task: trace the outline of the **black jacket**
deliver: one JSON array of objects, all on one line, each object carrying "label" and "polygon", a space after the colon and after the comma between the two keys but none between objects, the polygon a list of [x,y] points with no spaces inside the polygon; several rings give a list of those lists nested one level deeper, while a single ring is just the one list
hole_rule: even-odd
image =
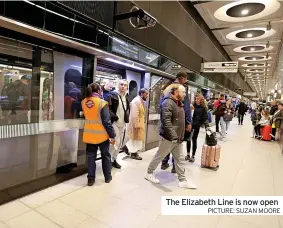
[{"label": "black jacket", "polygon": [[273,106],[272,106],[270,110],[270,115],[274,115],[277,110],[278,110],[277,105]]},{"label": "black jacket", "polygon": [[182,102],[176,101],[171,97],[165,97],[163,103],[162,101],[161,110],[161,121],[160,132],[160,136],[170,141],[172,141],[177,140],[179,144],[183,141],[185,132],[185,113],[184,109],[183,104]]},{"label": "black jacket", "polygon": [[[117,112],[118,106],[120,102],[121,101],[117,92],[115,91],[110,91],[107,100],[109,108],[111,120],[112,123],[118,120]],[[124,108],[126,108],[124,118],[125,123],[128,123],[129,121],[129,115],[130,107],[129,102],[127,97],[126,96],[127,107]]]},{"label": "black jacket", "polygon": [[247,107],[245,103],[243,102],[242,102],[237,106],[236,110],[237,110],[239,115],[244,115],[247,111]]},{"label": "black jacket", "polygon": [[[275,122],[275,128],[277,129],[281,129],[281,125],[283,128],[282,124],[283,118],[283,110],[282,110],[278,112],[277,111],[273,114],[272,121],[272,123]],[[275,114],[276,112],[276,116]]]},{"label": "black jacket", "polygon": [[102,123],[110,138],[115,138],[116,136],[115,131],[113,127],[111,122],[110,113],[107,105],[102,108],[100,113],[101,117]]},{"label": "black jacket", "polygon": [[194,112],[192,120],[192,124],[193,128],[197,127],[198,128],[202,126],[202,125],[206,125],[204,126],[207,127],[209,126],[208,119],[207,109],[205,107],[195,104],[194,105]]}]

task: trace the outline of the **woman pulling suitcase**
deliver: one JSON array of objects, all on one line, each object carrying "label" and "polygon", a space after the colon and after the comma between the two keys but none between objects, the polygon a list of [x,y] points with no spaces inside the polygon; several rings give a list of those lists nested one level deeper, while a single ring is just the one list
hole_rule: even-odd
[{"label": "woman pulling suitcase", "polygon": [[[189,138],[187,141],[187,155],[185,159],[188,160],[193,163],[195,160],[195,155],[197,148],[197,141],[200,129],[200,127],[204,125],[206,129],[207,128],[209,127],[207,109],[204,102],[204,98],[202,95],[198,94],[195,96],[195,100],[193,106],[193,110],[194,110],[192,118],[192,131],[188,133],[192,135],[189,136],[184,138]],[[192,157],[191,154],[191,143],[192,145]]]}]

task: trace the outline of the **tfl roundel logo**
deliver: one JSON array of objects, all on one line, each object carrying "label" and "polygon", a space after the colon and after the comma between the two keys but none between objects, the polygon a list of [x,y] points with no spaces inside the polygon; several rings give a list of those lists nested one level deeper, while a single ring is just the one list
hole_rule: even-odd
[{"label": "tfl roundel logo", "polygon": [[86,101],[85,105],[89,108],[92,108],[94,106],[94,102],[91,100],[87,100],[89,101]]}]

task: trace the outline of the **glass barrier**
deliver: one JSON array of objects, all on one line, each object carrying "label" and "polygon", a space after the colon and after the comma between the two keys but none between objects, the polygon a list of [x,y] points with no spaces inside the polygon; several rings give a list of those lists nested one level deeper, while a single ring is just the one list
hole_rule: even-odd
[{"label": "glass barrier", "polygon": [[[173,81],[159,76],[152,75],[151,78],[150,83],[150,87],[149,91],[150,91],[149,101],[149,105],[148,126],[147,133],[146,146],[149,147],[154,147],[157,142],[158,144],[159,138],[159,131],[160,109],[160,102],[164,89]],[[155,144],[152,146],[150,145]]]}]

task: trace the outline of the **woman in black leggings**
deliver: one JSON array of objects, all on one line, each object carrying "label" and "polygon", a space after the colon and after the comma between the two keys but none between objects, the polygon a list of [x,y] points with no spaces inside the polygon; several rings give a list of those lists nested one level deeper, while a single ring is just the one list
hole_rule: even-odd
[{"label": "woman in black leggings", "polygon": [[[200,129],[200,127],[204,125],[206,128],[209,127],[208,120],[207,108],[205,105],[203,96],[199,94],[195,95],[195,100],[193,105],[194,107],[194,111],[192,119],[192,125],[191,140],[187,140],[187,153],[186,160],[190,160],[188,161],[193,162],[195,161],[195,155],[197,148],[197,141]],[[191,147],[191,142],[192,140],[192,156],[190,155]]]}]

